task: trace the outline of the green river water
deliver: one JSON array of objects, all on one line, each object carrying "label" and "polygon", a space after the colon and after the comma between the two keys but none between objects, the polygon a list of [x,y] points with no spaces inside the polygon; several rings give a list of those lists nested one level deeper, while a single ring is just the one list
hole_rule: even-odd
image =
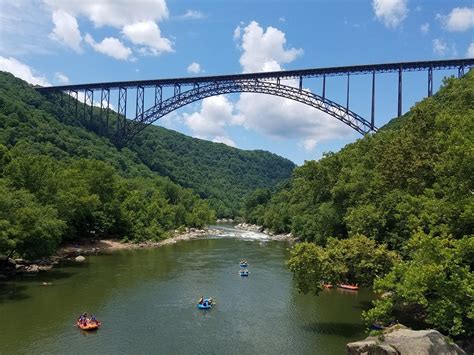
[{"label": "green river water", "polygon": [[[324,291],[319,297],[298,294],[285,263],[289,254],[286,242],[271,241],[263,234],[238,231],[230,227],[221,227],[221,236],[182,242],[156,249],[124,251],[109,255],[88,257],[86,263],[64,266],[48,273],[26,277],[0,285],[0,354],[221,354],[344,354],[346,342],[364,338],[364,328],[360,320],[360,314],[373,296],[367,289],[356,292],[337,290]],[[95,333],[82,332],[74,326],[74,320],[83,311],[94,312],[104,325]],[[196,303],[200,295],[213,297],[218,304],[210,311],[197,310]],[[246,258],[249,262],[250,277],[244,279],[238,275],[240,258]],[[53,285],[44,286],[43,281]]]}]

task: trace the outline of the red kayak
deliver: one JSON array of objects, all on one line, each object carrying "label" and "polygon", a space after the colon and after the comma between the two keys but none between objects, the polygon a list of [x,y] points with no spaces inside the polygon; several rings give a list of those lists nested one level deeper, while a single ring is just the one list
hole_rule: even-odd
[{"label": "red kayak", "polygon": [[344,284],[339,284],[338,287],[343,289],[352,290],[357,290],[360,288],[356,285]]}]

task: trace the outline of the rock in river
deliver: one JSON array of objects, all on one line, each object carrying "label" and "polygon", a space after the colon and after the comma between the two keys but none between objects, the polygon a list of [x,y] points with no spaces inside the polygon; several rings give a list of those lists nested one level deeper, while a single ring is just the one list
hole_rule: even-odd
[{"label": "rock in river", "polygon": [[76,257],[75,260],[77,262],[84,262],[86,259],[84,256],[80,255]]}]

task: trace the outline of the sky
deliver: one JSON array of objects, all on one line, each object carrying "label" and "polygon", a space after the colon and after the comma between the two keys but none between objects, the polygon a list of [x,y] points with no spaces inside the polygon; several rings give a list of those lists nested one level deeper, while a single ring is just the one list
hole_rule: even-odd
[{"label": "sky", "polygon": [[[7,71],[33,84],[46,86],[84,83],[213,75],[410,61],[474,57],[474,6],[472,0],[304,0],[203,0],[197,1],[175,0],[0,0],[0,70]],[[264,149],[285,157],[300,165],[306,160],[319,159],[325,152],[338,150],[362,136],[337,120],[313,108],[291,100],[260,94],[243,93],[224,96],[214,96],[189,105],[162,118],[156,124],[196,137],[244,149]],[[397,74],[379,74],[376,79],[376,124],[379,128],[397,114]],[[350,78],[350,109],[369,120],[371,101],[371,76],[357,75]],[[403,112],[425,97],[427,92],[427,73],[404,73],[403,84]],[[342,105],[346,103],[346,77],[333,77],[326,80],[326,97]],[[321,95],[321,78],[304,80],[304,88]],[[456,74],[453,70],[434,73],[435,90],[441,84],[444,76]],[[111,94],[112,107],[116,106],[117,97]],[[131,119],[134,112],[127,112]]]}]

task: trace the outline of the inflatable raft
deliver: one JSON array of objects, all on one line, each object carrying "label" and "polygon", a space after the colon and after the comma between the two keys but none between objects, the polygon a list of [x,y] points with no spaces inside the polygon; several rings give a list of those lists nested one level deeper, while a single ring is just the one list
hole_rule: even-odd
[{"label": "inflatable raft", "polygon": [[94,321],[89,321],[85,323],[81,323],[79,320],[76,322],[77,328],[78,326],[81,330],[90,331],[96,330],[101,326],[101,322],[100,321],[92,322]]},{"label": "inflatable raft", "polygon": [[354,290],[354,291],[359,289],[360,288],[356,285],[343,284],[339,284],[338,287],[342,289],[353,290]]},{"label": "inflatable raft", "polygon": [[244,277],[249,276],[249,271],[245,271],[241,270],[242,271],[239,271],[240,276]]},{"label": "inflatable raft", "polygon": [[198,303],[197,306],[199,309],[211,309],[213,306],[213,302],[208,300],[209,299],[206,299],[202,302],[204,303]]}]

